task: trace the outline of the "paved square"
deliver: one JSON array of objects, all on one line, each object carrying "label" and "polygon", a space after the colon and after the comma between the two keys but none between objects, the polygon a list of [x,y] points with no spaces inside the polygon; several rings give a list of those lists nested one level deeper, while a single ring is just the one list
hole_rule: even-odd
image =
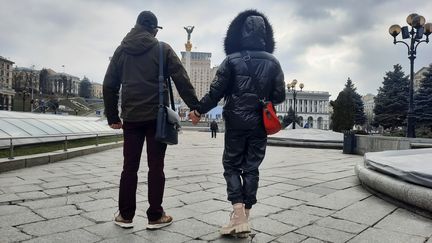
[{"label": "paved square", "polygon": [[23,169],[0,174],[0,242],[229,242],[402,242],[432,242],[432,220],[415,214],[378,198],[362,188],[354,173],[354,164],[363,160],[362,156],[342,154],[341,150],[332,150],[278,147],[268,147],[266,157],[260,169],[260,187],[258,191],[258,202],[252,211],[251,221],[254,237],[242,240],[228,237],[221,237],[218,232],[220,226],[227,222],[231,206],[226,200],[226,190],[221,159],[223,150],[223,134],[212,140],[209,133],[184,131],[180,136],[180,145],[168,146],[165,171],[167,177],[164,204],[167,213],[173,215],[175,222],[171,226],[159,231],[145,231],[147,202],[146,157],[144,152],[139,174],[138,199],[134,229],[123,230],[112,223],[113,216],[117,209],[118,184],[122,165],[122,148],[71,159],[56,163]]}]

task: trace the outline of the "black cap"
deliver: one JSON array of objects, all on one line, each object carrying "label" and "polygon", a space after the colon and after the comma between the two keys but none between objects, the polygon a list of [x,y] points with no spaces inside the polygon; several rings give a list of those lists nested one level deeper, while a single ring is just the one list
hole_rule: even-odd
[{"label": "black cap", "polygon": [[162,27],[158,26],[158,21],[156,16],[150,11],[142,11],[139,15],[137,19],[137,24],[149,27],[153,29],[157,29],[156,28],[162,29]]}]

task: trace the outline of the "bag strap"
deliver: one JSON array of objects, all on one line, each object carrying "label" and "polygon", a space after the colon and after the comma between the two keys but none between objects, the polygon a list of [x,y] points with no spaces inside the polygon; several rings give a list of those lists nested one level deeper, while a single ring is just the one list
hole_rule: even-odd
[{"label": "bag strap", "polygon": [[241,51],[242,59],[246,64],[249,75],[251,77],[252,81],[255,86],[259,94],[258,94],[257,94],[259,98],[260,101],[264,101],[267,99],[264,97],[260,97],[262,96],[258,95],[264,93],[260,86],[258,81],[255,75],[255,72],[252,72],[251,56],[249,55],[248,51]]},{"label": "bag strap", "polygon": [[[163,107],[164,106],[163,99],[163,95],[164,91],[163,86],[165,80],[164,73],[164,68],[163,49],[163,42],[159,42],[158,44],[159,46],[159,74],[158,78],[159,84],[159,107]],[[168,83],[169,95],[169,99],[173,110],[175,111],[175,107],[174,103],[172,85],[171,86],[171,81],[169,78]]]}]

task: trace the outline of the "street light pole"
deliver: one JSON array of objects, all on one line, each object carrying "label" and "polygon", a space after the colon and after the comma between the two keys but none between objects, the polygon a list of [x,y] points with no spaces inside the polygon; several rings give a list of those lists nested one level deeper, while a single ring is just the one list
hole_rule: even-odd
[{"label": "street light pole", "polygon": [[[296,89],[297,80],[295,78],[291,83],[287,84],[288,92],[292,92],[293,94],[293,103],[294,107],[293,109],[294,113],[294,117],[293,126],[292,128],[295,129],[296,123],[296,111],[297,107],[296,102],[297,93],[298,91]],[[304,84],[302,83],[299,84],[300,90],[301,92],[304,87]]]},{"label": "street light pole", "polygon": [[[416,118],[414,112],[414,61],[416,57],[416,53],[418,45],[423,42],[428,43],[429,41],[429,36],[432,32],[432,23],[424,23],[426,22],[424,17],[420,15],[413,13],[408,16],[406,20],[411,27],[410,31],[408,26],[401,27],[398,25],[393,25],[389,28],[389,32],[394,38],[393,44],[401,43],[406,45],[408,49],[408,57],[410,61],[410,73],[409,96],[409,104],[407,118],[407,132],[406,136],[411,138],[415,138],[415,124]],[[396,38],[402,31],[402,39],[411,39],[409,44],[403,41],[397,41]],[[427,37],[423,40],[422,40],[424,35]]]}]

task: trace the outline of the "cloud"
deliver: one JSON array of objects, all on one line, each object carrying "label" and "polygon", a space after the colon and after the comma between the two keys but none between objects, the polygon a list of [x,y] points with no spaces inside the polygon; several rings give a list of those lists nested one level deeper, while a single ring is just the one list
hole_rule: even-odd
[{"label": "cloud", "polygon": [[[159,39],[168,43],[179,53],[183,50],[187,35],[182,26],[195,25],[192,36],[193,50],[212,53],[212,64],[217,65],[224,59],[223,40],[230,21],[242,10],[254,8],[266,14],[273,26],[275,32],[276,48],[274,55],[279,59],[288,82],[295,78],[305,83],[305,90],[330,91],[334,100],[349,76],[361,94],[375,93],[382,82],[383,76],[397,63],[402,64],[405,74],[409,73],[409,63],[405,47],[400,45],[394,46],[387,28],[392,24],[397,23],[404,25],[406,16],[413,12],[424,14],[427,20],[432,20],[432,2],[428,1],[415,6],[408,0],[380,0],[328,0],[322,1],[312,0],[294,1],[270,0],[266,1],[252,0],[199,1],[195,0],[176,1],[136,0],[123,1],[107,0],[24,0],[16,1],[0,0],[0,28],[7,31],[0,35],[0,55],[9,58],[19,66],[49,67],[61,72],[64,64],[66,72],[79,77],[87,76],[93,81],[102,82],[108,64],[108,60],[125,35],[133,26],[140,11],[150,9],[158,16],[159,24],[165,28],[158,33]],[[432,45],[421,44],[419,49],[416,61],[416,70],[432,62]]]}]

